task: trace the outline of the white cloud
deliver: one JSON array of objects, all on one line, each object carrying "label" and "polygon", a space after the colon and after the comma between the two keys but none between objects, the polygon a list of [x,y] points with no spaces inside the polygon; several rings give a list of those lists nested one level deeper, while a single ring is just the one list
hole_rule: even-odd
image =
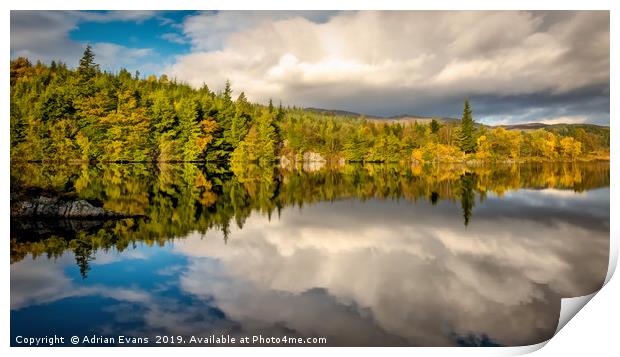
[{"label": "white cloud", "polygon": [[178,44],[186,44],[190,41],[181,35],[176,33],[165,33],[161,35],[161,38],[170,42]]},{"label": "white cloud", "polygon": [[279,20],[301,17],[317,22],[322,22],[336,13],[332,11],[205,11],[196,15],[187,17],[184,22],[182,27],[185,34],[190,37],[193,48],[197,51],[208,51],[220,49],[227,39],[230,34],[254,27],[261,24]]},{"label": "white cloud", "polygon": [[71,13],[51,11],[42,12],[24,11],[11,11],[11,58],[23,56],[36,60],[40,60],[47,62],[54,60],[59,60],[71,64],[76,63],[83,49],[80,44],[69,39],[68,34],[71,30],[75,29],[77,25],[77,19]]},{"label": "white cloud", "polygon": [[[30,256],[24,260],[11,265],[11,309],[14,310],[33,305],[49,303],[71,297],[94,296],[102,296],[120,301],[139,302],[148,302],[151,298],[146,292],[136,289],[105,286],[99,284],[87,286],[77,284],[64,274],[64,269],[75,264],[75,259],[72,253],[65,253],[52,264],[47,259],[34,259]],[[99,252],[99,256],[107,255]]]},{"label": "white cloud", "polygon": [[452,12],[364,11],[338,13],[318,23],[301,16],[283,16],[259,12],[230,12],[208,13],[188,17],[184,24],[184,34],[191,39],[193,52],[180,57],[166,72],[197,87],[205,82],[212,88],[221,88],[226,79],[231,79],[234,89],[245,92],[251,99],[263,102],[270,98],[280,99],[286,103],[301,105],[323,105],[340,102],[341,107],[360,111],[378,106],[371,98],[380,98],[380,107],[416,108],[431,100],[480,96],[517,96],[543,92],[560,95],[585,87],[605,85],[609,80],[609,16],[607,12],[585,12],[567,13],[548,24],[545,13],[515,12]]},{"label": "white cloud", "polygon": [[92,48],[97,60],[102,68],[116,68],[120,61],[125,66],[135,66],[136,69],[140,68],[141,69],[145,60],[154,55],[153,50],[149,48],[130,48],[112,43],[98,42],[93,44]]},{"label": "white cloud", "polygon": [[133,21],[139,23],[154,17],[157,15],[158,11],[148,10],[114,10],[112,11],[101,12],[83,11],[73,11],[72,15],[82,20],[93,22],[97,22],[126,21]]},{"label": "white cloud", "polygon": [[[157,13],[150,11],[113,11],[104,13],[69,11],[11,11],[11,58],[22,56],[48,63],[53,60],[63,62],[71,66],[76,66],[84,50],[86,44],[69,39],[69,32],[76,29],[82,21],[100,22],[121,21],[142,21],[154,16]],[[144,72],[154,72],[159,73],[165,65],[157,60],[149,61],[155,54],[151,48],[133,48],[106,42],[93,42],[92,45],[96,58],[102,69],[116,71],[123,67]]]}]

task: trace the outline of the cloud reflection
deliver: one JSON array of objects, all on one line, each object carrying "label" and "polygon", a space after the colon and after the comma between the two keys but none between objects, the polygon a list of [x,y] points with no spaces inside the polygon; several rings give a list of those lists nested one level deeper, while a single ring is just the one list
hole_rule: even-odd
[{"label": "cloud reflection", "polygon": [[[232,228],[226,244],[220,232],[211,230],[204,234],[195,233],[162,247],[145,247],[120,253],[99,251],[95,261],[100,262],[90,284],[70,278],[66,269],[74,264],[74,256],[68,251],[55,261],[25,259],[11,265],[11,309],[15,311],[72,297],[99,296],[112,299],[100,308],[113,316],[114,320],[92,321],[102,333],[131,333],[135,335],[228,333],[239,336],[258,334],[277,336],[327,336],[329,345],[453,345],[471,337],[503,345],[533,344],[551,337],[556,328],[561,298],[589,294],[600,287],[606,274],[609,250],[609,188],[580,193],[552,190],[521,190],[498,197],[490,194],[482,203],[477,199],[470,224],[464,227],[459,202],[439,201],[435,206],[423,201],[413,202],[374,199],[365,201],[345,200],[307,205],[301,210],[292,207],[284,208],[279,219],[252,213],[242,229]],[[153,261],[156,268],[151,273],[128,271],[129,260]],[[157,260],[153,254],[183,258]],[[120,283],[118,271],[127,273],[129,278]]]},{"label": "cloud reflection", "polygon": [[[424,204],[371,201],[362,205],[348,201],[308,206],[301,213],[293,209],[284,210],[281,219],[268,221],[266,217],[253,215],[241,230],[233,230],[226,246],[217,232],[209,231],[203,239],[197,235],[177,244],[174,250],[191,257],[188,270],[181,275],[181,288],[198,296],[213,298],[218,306],[234,321],[260,321],[262,325],[282,324],[302,334],[326,334],[345,344],[373,343],[364,337],[379,333],[392,335],[392,342],[414,345],[454,345],[456,335],[488,336],[495,342],[506,345],[532,344],[551,337],[556,328],[561,298],[588,294],[600,287],[606,273],[608,254],[608,225],[595,232],[582,226],[579,220],[571,220],[571,211],[583,209],[579,202],[602,207],[597,218],[602,223],[609,219],[604,214],[608,202],[587,200],[587,194],[559,195],[532,201],[530,196],[541,196],[535,192],[522,191],[512,194],[510,204],[494,196],[478,207],[471,226],[463,228],[457,205],[443,202],[432,208]],[[531,207],[542,204],[546,217],[532,221],[527,213]],[[353,343],[344,335],[353,328],[360,329],[360,324],[369,324]],[[323,308],[330,301],[338,302],[336,312]],[[509,215],[497,206],[512,206]],[[573,209],[556,210],[560,203]],[[344,318],[353,311],[357,318]]]}]

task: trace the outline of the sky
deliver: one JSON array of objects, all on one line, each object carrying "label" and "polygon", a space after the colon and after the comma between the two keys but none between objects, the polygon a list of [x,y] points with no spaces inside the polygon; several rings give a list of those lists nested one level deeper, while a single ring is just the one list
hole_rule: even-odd
[{"label": "sky", "polygon": [[266,103],[270,98],[285,105],[346,110],[371,115],[390,116],[404,114],[431,116],[460,117],[465,98],[471,101],[476,121],[488,124],[505,124],[531,122],[556,123],[588,123],[610,125],[610,27],[608,11],[550,11],[544,12],[496,11],[11,11],[11,58],[22,56],[45,62],[60,60],[72,67],[76,66],[87,43],[91,44],[101,69],[115,72],[123,68],[146,75],[164,74],[196,87],[206,84],[213,90],[220,91],[228,78],[237,96],[242,90],[251,101]]}]

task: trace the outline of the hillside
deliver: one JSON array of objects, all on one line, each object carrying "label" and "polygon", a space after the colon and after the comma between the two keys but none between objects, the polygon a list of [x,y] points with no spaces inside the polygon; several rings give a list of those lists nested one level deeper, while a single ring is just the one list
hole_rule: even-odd
[{"label": "hillside", "polygon": [[609,126],[604,126],[593,124],[587,124],[583,123],[575,124],[562,123],[558,124],[531,123],[522,123],[520,124],[504,125],[490,126],[493,127],[502,127],[508,130],[527,130],[548,129],[562,130],[570,127],[575,128],[579,128],[599,130],[609,130]]},{"label": "hillside", "polygon": [[[358,113],[344,110],[315,108],[310,107],[303,110],[319,114],[354,118],[363,117],[367,119],[381,121],[392,124],[397,123],[411,123],[416,122],[420,124],[429,124],[434,119],[443,124],[460,124],[460,118],[433,116],[428,116],[412,114],[404,114],[388,117]],[[547,124],[536,122],[530,123],[523,123],[504,125],[492,125],[476,123],[478,126],[482,125],[488,128],[503,128],[509,130],[530,130],[545,129],[558,132],[570,131],[579,128],[589,131],[608,131],[610,127],[593,124],[587,124],[583,123],[575,124],[562,123],[556,124]]]},{"label": "hillside", "polygon": [[326,115],[340,116],[345,117],[359,118],[363,117],[367,119],[384,121],[384,122],[392,124],[397,123],[410,123],[417,122],[421,124],[429,124],[433,118],[442,123],[454,123],[452,124],[460,123],[460,119],[447,117],[437,117],[417,115],[405,114],[387,117],[374,115],[365,114],[342,110],[334,109],[326,109],[309,107],[303,109],[306,111]]}]

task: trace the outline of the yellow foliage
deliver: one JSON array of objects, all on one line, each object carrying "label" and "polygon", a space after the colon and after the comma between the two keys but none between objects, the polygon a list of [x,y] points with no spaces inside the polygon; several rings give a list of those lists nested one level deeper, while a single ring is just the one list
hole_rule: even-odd
[{"label": "yellow foliage", "polygon": [[581,142],[577,141],[572,137],[564,137],[560,142],[560,147],[564,158],[574,160],[581,154],[582,146]]}]

